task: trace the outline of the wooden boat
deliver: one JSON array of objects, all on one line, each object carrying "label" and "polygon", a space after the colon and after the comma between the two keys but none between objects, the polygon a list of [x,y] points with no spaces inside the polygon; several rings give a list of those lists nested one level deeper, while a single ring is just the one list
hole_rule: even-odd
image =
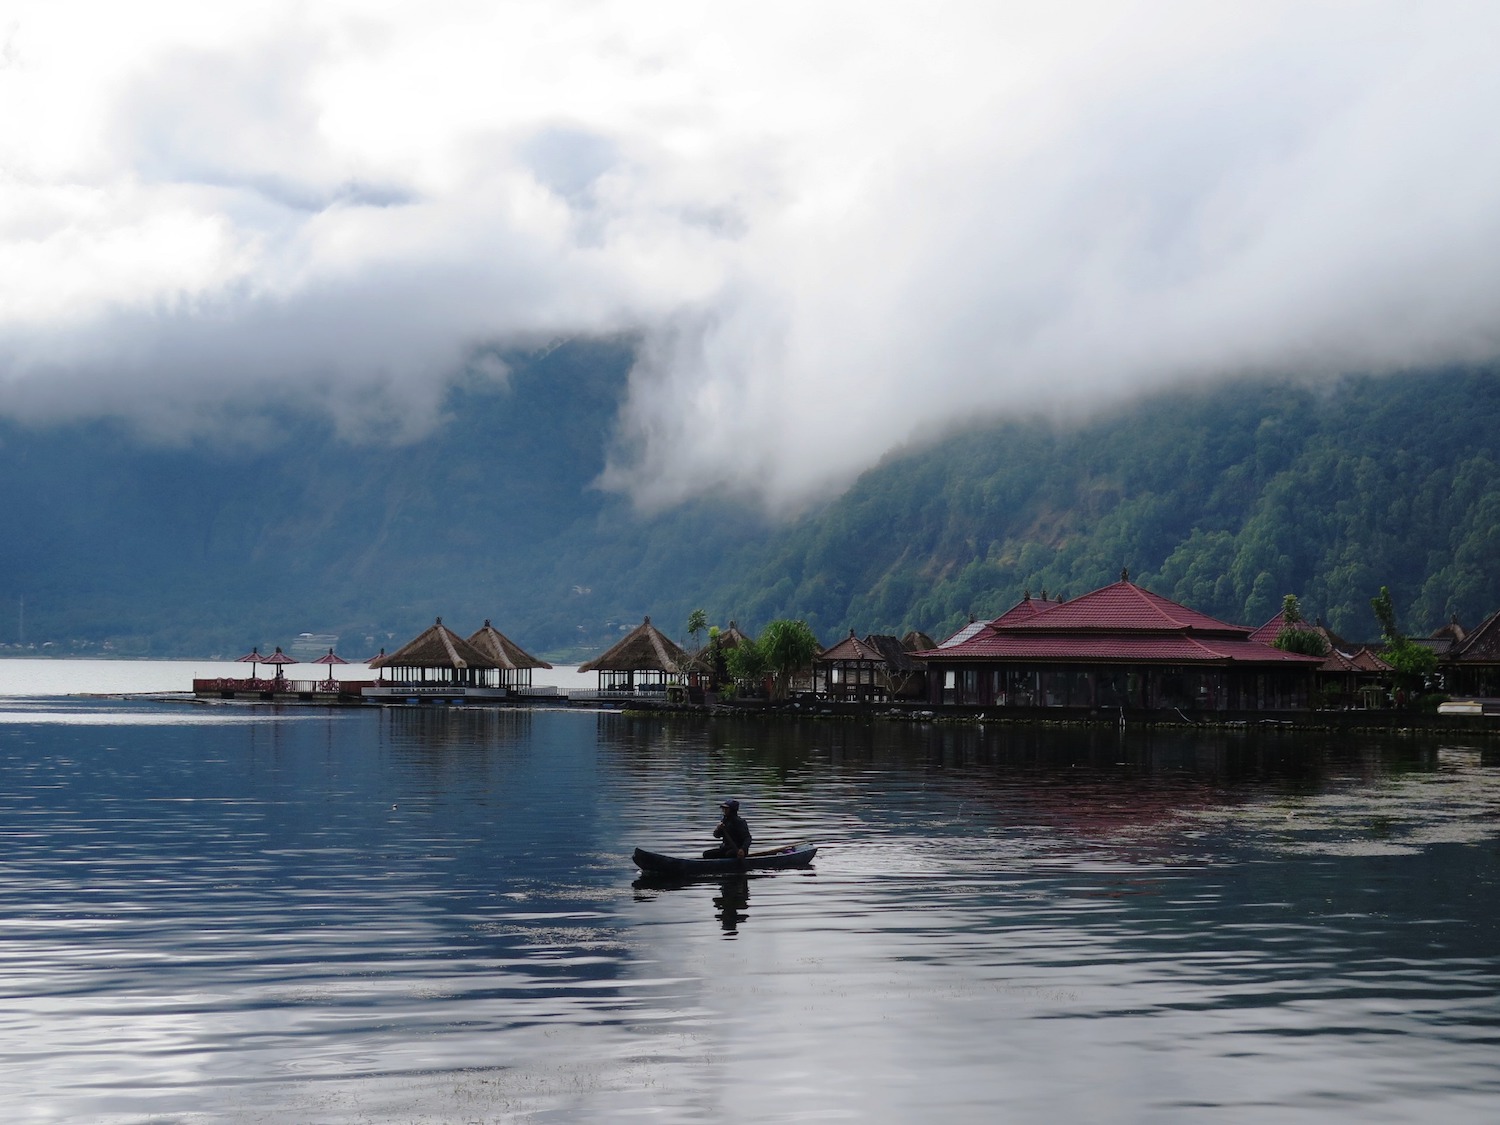
[{"label": "wooden boat", "polygon": [[679,877],[706,876],[763,870],[775,870],[804,867],[810,864],[817,851],[817,846],[802,842],[776,848],[752,852],[744,859],[730,858],[686,858],[663,855],[636,848],[633,854],[633,861],[644,873]]}]

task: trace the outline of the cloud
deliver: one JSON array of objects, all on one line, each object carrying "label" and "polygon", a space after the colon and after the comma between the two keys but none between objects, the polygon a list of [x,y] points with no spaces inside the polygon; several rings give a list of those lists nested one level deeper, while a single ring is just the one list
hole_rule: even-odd
[{"label": "cloud", "polygon": [[790,506],[841,484],[903,440],[987,413],[1101,408],[1148,387],[1251,371],[1316,373],[1488,360],[1500,347],[1496,122],[1500,81],[1486,55],[1500,15],[1479,4],[1128,4],[738,5],[589,3],[368,5],[22,6],[0,45],[0,99],[29,109],[0,121],[0,410],[33,419],[87,411],[127,414],[155,429],[186,433],[269,399],[332,411],[349,432],[410,432],[431,420],[438,395],[479,346],[629,329],[643,338],[607,483],[654,505],[719,488]]}]

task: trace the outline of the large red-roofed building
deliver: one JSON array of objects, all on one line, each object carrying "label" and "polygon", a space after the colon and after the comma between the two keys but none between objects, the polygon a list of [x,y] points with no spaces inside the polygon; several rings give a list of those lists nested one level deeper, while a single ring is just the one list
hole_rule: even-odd
[{"label": "large red-roofed building", "polygon": [[977,706],[1058,707],[1087,709],[1237,711],[1297,710],[1309,707],[1314,673],[1322,659],[1281,651],[1251,637],[1252,628],[1222,622],[1143,589],[1123,577],[1120,581],[1067,602],[1032,601],[1029,596],[994,621],[970,624],[932,650],[914,654],[927,662],[929,702]]}]

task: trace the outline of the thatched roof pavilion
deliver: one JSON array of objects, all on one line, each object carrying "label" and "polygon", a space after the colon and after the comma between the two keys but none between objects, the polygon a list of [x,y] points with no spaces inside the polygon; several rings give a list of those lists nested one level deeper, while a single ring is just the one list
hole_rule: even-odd
[{"label": "thatched roof pavilion", "polygon": [[718,642],[721,649],[726,650],[740,647],[742,645],[754,645],[754,640],[738,629],[736,622],[731,620],[727,629],[720,632],[718,636]]},{"label": "thatched roof pavilion", "polygon": [[533,669],[551,669],[552,665],[529,654],[509,638],[493,627],[490,620],[486,619],[483,626],[468,638],[468,643],[492,661],[498,670],[498,687],[530,687]]},{"label": "thatched roof pavilion", "polygon": [[726,654],[743,646],[753,646],[754,641],[740,630],[732,620],[726,630],[710,630],[710,637],[707,643],[690,655],[688,662],[680,667],[680,671],[687,675],[692,687],[713,689],[729,679]]},{"label": "thatched roof pavilion", "polygon": [[900,640],[901,649],[908,653],[920,651],[926,651],[937,647],[936,643],[929,635],[917,630],[910,630]]},{"label": "thatched roof pavilion", "polygon": [[397,683],[484,686],[485,674],[499,667],[494,660],[443,625],[441,618],[437,618],[435,624],[393,653],[380,656],[370,662],[371,669],[390,669],[390,674],[381,678]]},{"label": "thatched roof pavilion", "polygon": [[923,662],[910,656],[899,639],[889,635],[868,635],[862,641],[851,628],[849,635],[814,658],[815,665],[825,676],[824,691],[829,698],[850,701],[874,701],[919,691],[925,686]]},{"label": "thatched roof pavilion", "polygon": [[648,615],[641,624],[603,654],[579,666],[578,672],[598,672],[600,690],[633,691],[643,687],[648,688],[664,687],[668,682],[674,681],[688,666],[690,659],[686,651],[654,627]]}]

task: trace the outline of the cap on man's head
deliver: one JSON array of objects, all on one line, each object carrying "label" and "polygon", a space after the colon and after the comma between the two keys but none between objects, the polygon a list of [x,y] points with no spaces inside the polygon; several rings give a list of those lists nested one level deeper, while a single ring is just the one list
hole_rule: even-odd
[{"label": "cap on man's head", "polygon": [[731,798],[725,800],[720,803],[720,807],[728,810],[732,812],[737,812],[739,807],[739,802],[735,799]]}]

